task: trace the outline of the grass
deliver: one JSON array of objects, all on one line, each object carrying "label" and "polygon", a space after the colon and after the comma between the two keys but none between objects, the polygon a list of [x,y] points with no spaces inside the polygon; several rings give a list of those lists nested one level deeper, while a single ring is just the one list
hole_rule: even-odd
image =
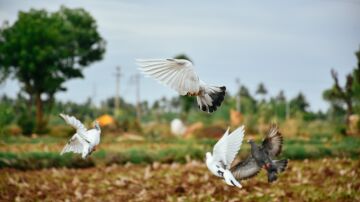
[{"label": "grass", "polygon": [[80,157],[73,155],[69,155],[61,156],[57,153],[49,152],[31,152],[24,154],[19,154],[7,152],[2,152],[0,155],[0,168],[14,168],[22,170],[28,170],[48,168],[57,167],[66,167],[83,168],[96,166],[95,165],[94,161],[90,159],[84,160],[80,159]]},{"label": "grass", "polygon": [[[126,141],[116,142],[114,138],[108,137],[103,138],[99,151],[94,152],[92,156],[86,160],[82,160],[79,155],[73,154],[67,154],[60,157],[59,152],[66,142],[66,139],[50,137],[29,138],[27,137],[6,137],[1,140],[0,155],[0,168],[35,169],[56,167],[79,168],[90,167],[98,165],[125,164],[128,162],[135,164],[147,164],[155,162],[166,163],[172,163],[174,162],[185,163],[192,159],[203,161],[206,152],[212,150],[212,146],[217,142],[213,139],[192,139],[168,138],[163,140],[143,141]],[[292,160],[317,159],[328,157],[337,157],[358,159],[360,154],[360,138],[333,136],[326,134],[315,134],[308,139],[292,138],[285,138],[283,152],[281,158],[288,158]],[[242,158],[249,154],[249,145],[244,141],[239,157]]]},{"label": "grass", "polygon": [[0,144],[37,144],[42,143],[47,144],[52,143],[56,143],[63,139],[64,138],[59,137],[47,136],[42,136],[34,138],[23,136],[9,136],[4,135],[0,136]]}]

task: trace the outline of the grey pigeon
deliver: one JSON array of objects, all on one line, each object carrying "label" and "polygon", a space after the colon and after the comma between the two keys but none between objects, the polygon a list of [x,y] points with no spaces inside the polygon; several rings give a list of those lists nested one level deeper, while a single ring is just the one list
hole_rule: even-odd
[{"label": "grey pigeon", "polygon": [[283,139],[279,131],[277,126],[273,124],[270,128],[263,141],[261,146],[256,145],[253,140],[249,140],[251,147],[251,153],[245,160],[240,162],[231,168],[231,172],[238,181],[250,178],[258,174],[262,167],[266,169],[268,174],[268,182],[274,182],[277,178],[277,174],[284,171],[287,165],[288,161],[287,159],[277,160],[272,159],[277,156],[281,153]]}]

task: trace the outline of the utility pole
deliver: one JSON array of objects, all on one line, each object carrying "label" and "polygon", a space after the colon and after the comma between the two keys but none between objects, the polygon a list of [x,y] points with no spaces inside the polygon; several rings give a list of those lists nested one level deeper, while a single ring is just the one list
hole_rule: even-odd
[{"label": "utility pole", "polygon": [[116,91],[114,100],[115,104],[114,114],[115,116],[119,115],[120,109],[120,77],[122,76],[121,72],[121,68],[122,67],[118,66],[116,68],[115,78],[116,76]]},{"label": "utility pole", "polygon": [[135,81],[136,93],[136,106],[137,118],[140,124],[141,118],[141,108],[140,101],[141,103],[140,98],[140,76],[139,74],[135,74],[134,77]]},{"label": "utility pole", "polygon": [[236,108],[238,112],[241,112],[241,104],[240,100],[241,102],[240,91],[241,85],[239,77],[238,79],[237,77],[235,81],[236,81],[238,91],[239,91],[236,96]]}]

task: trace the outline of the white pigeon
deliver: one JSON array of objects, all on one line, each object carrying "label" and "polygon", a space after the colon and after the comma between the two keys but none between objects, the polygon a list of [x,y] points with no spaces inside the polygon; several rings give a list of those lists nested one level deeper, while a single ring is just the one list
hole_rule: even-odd
[{"label": "white pigeon", "polygon": [[172,120],[170,126],[172,134],[177,135],[175,136],[179,136],[184,135],[187,129],[187,127],[185,125],[180,119],[176,118]]},{"label": "white pigeon", "polygon": [[236,130],[229,134],[229,127],[223,136],[215,145],[213,149],[213,155],[209,152],[206,153],[206,164],[209,170],[216,176],[224,178],[225,182],[229,185],[234,186],[241,188],[241,184],[235,179],[231,171],[231,165],[237,154],[240,149],[243,140],[244,134],[244,126],[239,126]]},{"label": "white pigeon", "polygon": [[85,126],[78,120],[75,117],[62,114],[59,115],[64,119],[66,123],[70,125],[77,130],[76,131],[76,132],[68,142],[60,153],[61,155],[67,152],[72,152],[82,154],[82,158],[84,159],[94,151],[96,150],[96,146],[99,144],[101,131],[98,121],[94,121],[94,129],[87,130]]},{"label": "white pigeon", "polygon": [[199,79],[199,78],[193,67],[193,65],[190,61],[183,59],[146,59],[142,60],[140,59],[136,61],[140,67],[140,71],[145,74],[153,78],[159,82],[177,91],[180,95],[187,96],[196,96],[199,109],[206,112],[210,113],[216,110],[221,104],[224,99],[226,88],[225,86],[215,86],[209,85]]}]

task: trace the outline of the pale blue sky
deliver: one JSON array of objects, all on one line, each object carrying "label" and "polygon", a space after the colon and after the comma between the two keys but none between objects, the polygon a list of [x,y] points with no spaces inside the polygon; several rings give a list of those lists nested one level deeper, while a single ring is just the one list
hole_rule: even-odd
[{"label": "pale blue sky", "polygon": [[[167,0],[155,1],[138,1],[134,0],[122,1],[100,1],[86,0],[57,1],[35,0],[31,1],[15,0],[0,0],[0,21],[9,20],[12,24],[16,19],[18,10],[26,11],[32,8],[45,8],[52,11],[56,10],[62,5],[70,7],[83,7],[93,15],[97,21],[100,33],[107,40],[107,51],[103,60],[92,65],[85,70],[85,79],[72,80],[67,82],[68,91],[56,94],[57,99],[81,102],[94,95],[94,86],[96,86],[96,103],[115,94],[115,66],[121,65],[124,73],[121,83],[121,95],[128,101],[135,102],[135,88],[129,81],[130,76],[138,72],[134,62],[136,58],[168,58],[184,52],[193,59],[197,71],[201,78],[208,83],[226,85],[232,95],[236,89],[235,80],[237,76],[253,93],[260,82],[264,82],[268,89],[270,95],[276,95],[283,88],[287,97],[294,97],[300,90],[307,96],[313,110],[326,109],[327,105],[322,98],[322,91],[332,85],[330,69],[334,67],[342,78],[356,66],[354,52],[360,48],[360,1],[346,0],[266,1],[259,2],[249,1],[171,1]],[[171,97],[177,93],[148,78],[141,78],[141,98],[151,101],[165,96]],[[0,95],[5,93],[13,97],[19,91],[18,82],[8,81],[0,86]]]}]

